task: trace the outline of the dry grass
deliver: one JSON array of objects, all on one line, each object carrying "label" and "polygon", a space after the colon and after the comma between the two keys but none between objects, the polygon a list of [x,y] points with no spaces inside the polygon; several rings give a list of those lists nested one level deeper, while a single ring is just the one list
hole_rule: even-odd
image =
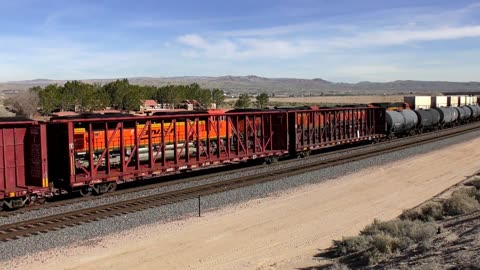
[{"label": "dry grass", "polygon": [[444,217],[443,207],[442,203],[438,202],[430,202],[426,204],[419,210],[415,209],[409,209],[404,211],[400,217],[400,219],[405,220],[412,220],[410,221],[419,220],[428,222],[429,221],[433,221],[442,220]]},{"label": "dry grass", "polygon": [[423,221],[433,221],[442,220],[444,217],[443,209],[443,205],[441,203],[437,202],[429,202],[423,206],[421,210],[422,218]]},{"label": "dry grass", "polygon": [[397,253],[411,248],[418,249],[427,249],[433,244],[432,240],[437,233],[439,228],[435,221],[441,220],[448,216],[452,216],[464,214],[480,209],[480,191],[476,188],[480,185],[471,184],[471,186],[462,188],[455,191],[451,194],[451,197],[443,202],[428,202],[419,208],[406,210],[403,212],[399,219],[390,221],[382,222],[375,220],[372,224],[365,227],[358,236],[343,238],[342,240],[334,241],[333,249],[342,262],[364,265],[369,264],[375,264],[385,260]]},{"label": "dry grass", "polygon": [[413,245],[421,245],[426,246],[437,232],[436,224],[428,222],[405,220],[397,220],[382,222],[375,220],[374,223],[368,226],[361,232],[359,236],[344,238],[340,241],[334,241],[334,250],[338,256],[346,256],[363,264],[374,264],[384,260],[396,252],[406,249]]},{"label": "dry grass", "polygon": [[340,262],[335,262],[335,263],[326,268],[326,270],[350,270],[350,269],[347,265],[339,263]]},{"label": "dry grass", "polygon": [[445,213],[452,216],[464,214],[471,212],[475,210],[480,209],[480,204],[478,200],[477,191],[475,187],[467,188],[460,189],[452,193],[451,198],[447,199],[444,204],[444,209]]},{"label": "dry grass", "polygon": [[422,206],[420,210],[416,209],[409,209],[404,211],[400,217],[400,219],[414,221],[414,220],[429,221],[434,221],[443,220],[445,216],[454,216],[469,213],[480,208],[480,192],[475,185],[468,187],[459,189],[453,192],[450,198],[446,200],[443,204],[439,202],[429,202]]}]

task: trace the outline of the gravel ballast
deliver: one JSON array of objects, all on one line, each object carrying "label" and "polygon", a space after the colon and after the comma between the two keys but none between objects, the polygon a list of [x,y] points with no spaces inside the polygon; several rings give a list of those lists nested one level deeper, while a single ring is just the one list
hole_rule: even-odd
[{"label": "gravel ballast", "polygon": [[[144,225],[173,220],[186,216],[196,215],[198,210],[198,199],[194,199],[174,204],[116,217],[64,229],[0,244],[1,259],[6,260],[35,252],[85,241],[101,236],[112,233],[116,233]],[[431,143],[354,162],[300,175],[284,178],[277,181],[260,184],[230,191],[201,198],[202,212],[230,204],[267,196],[270,194],[307,184],[317,183],[349,174],[373,166],[382,165],[415,155],[421,154],[476,138],[480,135],[479,131]],[[134,197],[145,196],[175,189],[186,187],[193,184],[184,184],[184,186],[170,186],[163,188],[143,191],[135,194],[125,194],[121,196],[96,200],[87,203],[83,202],[81,207],[84,208],[116,201],[130,199]],[[43,210],[29,212],[16,216],[10,217],[3,223],[9,223],[42,216],[43,215],[79,209],[80,205],[74,204],[51,209],[47,209],[48,213],[42,212]],[[196,184],[204,184],[208,182],[219,181],[269,170],[283,166],[281,162],[273,166],[258,168],[254,167],[241,173],[242,175],[225,172],[223,176],[217,176]],[[293,166],[299,162],[312,162],[313,159],[299,159],[289,166]]]}]

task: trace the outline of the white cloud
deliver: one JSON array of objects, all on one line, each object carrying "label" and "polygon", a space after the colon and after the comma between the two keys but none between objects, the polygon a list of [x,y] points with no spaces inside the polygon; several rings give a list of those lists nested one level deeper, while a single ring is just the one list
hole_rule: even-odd
[{"label": "white cloud", "polygon": [[270,57],[280,58],[295,57],[307,54],[317,50],[316,45],[307,40],[298,40],[292,41],[277,39],[243,38],[232,39],[220,38],[214,38],[208,39],[196,34],[182,35],[176,40],[189,48],[182,55],[193,57],[204,57],[222,59],[244,59]]},{"label": "white cloud", "polygon": [[268,39],[262,38],[208,38],[195,34],[184,35],[179,37],[178,41],[187,47],[188,53],[184,52],[183,55],[191,57],[202,57],[221,59],[273,58],[283,58],[296,57],[318,53],[324,53],[355,48],[363,48],[382,47],[396,45],[403,45],[417,42],[447,40],[480,37],[480,25],[471,25],[473,26],[445,27],[432,29],[406,30],[401,28],[397,29],[381,30],[371,30],[340,37],[322,38],[317,39],[289,38],[272,38]]},{"label": "white cloud", "polygon": [[205,39],[198,35],[194,34],[189,34],[187,35],[179,36],[178,41],[186,45],[196,48],[204,49],[208,49],[211,46]]},{"label": "white cloud", "polygon": [[265,39],[259,39],[252,38],[248,39],[239,39],[239,43],[246,47],[245,51],[240,52],[240,56],[249,57],[277,57],[281,58],[288,57],[294,57],[303,55],[317,51],[318,49],[317,45],[307,40],[297,40],[291,41],[287,40]]},{"label": "white cloud", "polygon": [[226,39],[221,39],[212,41],[195,34],[188,34],[190,35],[185,35],[178,38],[179,42],[190,47],[187,53],[183,54],[195,57],[197,56],[204,55],[221,59],[232,58],[238,53],[238,46],[231,41]]},{"label": "white cloud", "polygon": [[354,48],[374,46],[380,46],[399,45],[413,42],[424,41],[428,41],[447,40],[467,38],[480,37],[480,25],[473,25],[471,26],[449,27],[444,27],[433,29],[411,30],[395,29],[384,31],[367,31],[348,37],[334,38],[329,41],[329,45],[335,48]]},{"label": "white cloud", "polygon": [[344,18],[342,16],[326,18],[321,20],[259,28],[226,30],[217,32],[207,32],[178,36],[177,41],[184,46],[182,55],[188,57],[202,57],[212,59],[225,59],[234,60],[258,58],[265,58],[282,59],[338,52],[346,52],[352,49],[368,49],[378,47],[386,47],[399,45],[422,46],[422,42],[431,41],[454,40],[480,37],[480,23],[474,15],[480,7],[480,2],[457,9],[447,10],[440,10],[435,7],[426,8],[386,10]]},{"label": "white cloud", "polygon": [[329,31],[333,30],[338,31],[351,31],[355,29],[355,27],[351,25],[343,24],[334,24],[326,22],[314,22],[310,22],[294,24],[283,25],[271,27],[248,29],[241,29],[219,32],[215,32],[211,34],[216,36],[233,37],[255,37],[278,36],[292,34],[305,34],[320,33],[323,31]]}]

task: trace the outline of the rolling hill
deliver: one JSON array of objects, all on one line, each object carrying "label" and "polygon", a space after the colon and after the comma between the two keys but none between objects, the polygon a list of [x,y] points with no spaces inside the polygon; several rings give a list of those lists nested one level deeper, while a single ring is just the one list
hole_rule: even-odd
[{"label": "rolling hill", "polygon": [[[245,93],[256,93],[264,91],[281,95],[294,95],[347,94],[381,94],[414,93],[424,94],[446,92],[459,92],[480,91],[480,82],[458,82],[436,81],[424,81],[402,80],[382,83],[378,82],[338,83],[332,82],[318,78],[314,79],[280,78],[268,78],[251,75],[249,76],[226,76],[216,77],[196,76],[174,77],[136,77],[128,78],[132,84],[149,85],[161,86],[171,84],[186,84],[197,83],[203,87],[210,88],[220,88],[232,94]],[[0,90],[25,90],[34,86],[43,86],[54,83],[61,84],[65,83],[65,80],[36,79],[27,81],[16,81],[0,83]],[[85,82],[104,84],[116,79],[84,79]]]}]

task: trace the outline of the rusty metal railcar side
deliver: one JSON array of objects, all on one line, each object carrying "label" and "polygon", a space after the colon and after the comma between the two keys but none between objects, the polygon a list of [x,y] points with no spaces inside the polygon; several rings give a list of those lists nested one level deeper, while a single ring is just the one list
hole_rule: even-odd
[{"label": "rusty metal railcar side", "polygon": [[[118,183],[211,165],[274,156],[280,156],[288,153],[287,138],[288,124],[285,112],[272,112],[224,113],[203,113],[183,115],[168,115],[141,117],[123,117],[76,119],[53,119],[49,125],[49,137],[51,172],[56,187],[76,191],[88,186],[99,188],[109,183]],[[86,138],[79,138],[75,131],[80,128],[85,131]],[[284,142],[279,141],[276,137],[284,138]],[[98,192],[109,191],[94,189]]]},{"label": "rusty metal railcar side", "polygon": [[385,137],[385,109],[381,108],[365,107],[352,107],[350,108],[337,108],[301,110],[297,110],[289,111],[290,133],[290,151],[292,154],[301,153],[312,150],[347,144],[361,141],[376,140]]},{"label": "rusty metal railcar side", "polygon": [[50,196],[48,181],[48,170],[46,134],[46,125],[42,123],[38,123],[30,120],[16,121],[13,119],[9,121],[0,121],[0,206],[11,208],[18,208],[31,201],[41,199],[46,196]]}]

